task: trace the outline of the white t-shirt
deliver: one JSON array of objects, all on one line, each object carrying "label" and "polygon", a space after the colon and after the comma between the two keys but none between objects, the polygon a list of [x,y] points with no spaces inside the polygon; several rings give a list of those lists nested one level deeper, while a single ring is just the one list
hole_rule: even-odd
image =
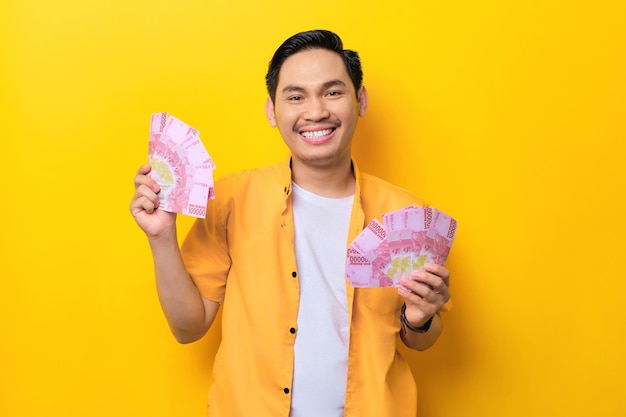
[{"label": "white t-shirt", "polygon": [[293,184],[293,206],[295,233],[295,247],[300,289],[300,297],[296,335],[291,417],[343,417],[346,389],[349,333],[348,312],[345,277],[345,254],[353,196],[342,198],[326,198],[307,191]]}]

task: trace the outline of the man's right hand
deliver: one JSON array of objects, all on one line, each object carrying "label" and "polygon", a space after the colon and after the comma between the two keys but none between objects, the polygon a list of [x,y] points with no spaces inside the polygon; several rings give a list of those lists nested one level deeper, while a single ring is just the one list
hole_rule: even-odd
[{"label": "man's right hand", "polygon": [[160,188],[157,182],[152,178],[147,175],[151,170],[151,166],[148,163],[139,168],[134,180],[135,192],[130,205],[130,210],[140,228],[145,232],[149,239],[157,239],[164,234],[174,231],[176,218],[176,214],[164,211],[158,209],[159,203],[158,195]]}]

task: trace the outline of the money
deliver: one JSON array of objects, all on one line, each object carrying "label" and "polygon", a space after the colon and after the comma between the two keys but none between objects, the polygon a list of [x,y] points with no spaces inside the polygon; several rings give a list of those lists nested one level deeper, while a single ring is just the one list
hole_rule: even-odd
[{"label": "money", "polygon": [[385,272],[395,283],[401,278],[400,277],[409,275],[412,271],[413,245],[410,222],[409,209],[387,213],[383,217],[384,222],[387,232],[387,244],[391,260],[391,263]]},{"label": "money", "polygon": [[354,287],[385,287],[391,285],[391,280],[385,272],[391,267],[391,259],[387,244],[385,227],[378,220],[373,219],[353,242],[348,250],[346,269],[346,273],[353,279],[347,278],[352,282]]},{"label": "money", "polygon": [[456,232],[457,222],[446,214],[438,210],[435,210],[431,226],[429,227],[420,251],[419,256],[424,256],[424,262],[428,262],[443,265],[448,255]]},{"label": "money", "polygon": [[148,160],[152,168],[149,175],[156,180],[162,190],[158,193],[159,201],[159,208],[166,211],[188,215],[205,219],[207,202],[215,197],[213,171],[216,167],[212,159],[201,141],[198,130],[190,126],[166,112],[151,114]]},{"label": "money", "polygon": [[387,287],[392,285],[391,279],[378,267],[375,267],[373,263],[369,261],[366,257],[354,249],[352,248],[348,248],[348,254],[346,260],[346,268],[347,278],[355,288],[363,287],[367,288],[372,287]]},{"label": "money", "polygon": [[457,222],[447,214],[429,206],[420,207],[411,206],[384,214],[382,224],[374,218],[348,247],[346,262],[346,278],[354,288],[398,287],[400,278],[410,275],[414,270],[423,270],[425,263],[435,263],[443,265],[447,258],[456,232]]}]

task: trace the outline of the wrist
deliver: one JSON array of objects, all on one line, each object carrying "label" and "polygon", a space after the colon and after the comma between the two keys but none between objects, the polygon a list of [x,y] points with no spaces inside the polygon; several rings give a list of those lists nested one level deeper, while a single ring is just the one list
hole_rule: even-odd
[{"label": "wrist", "polygon": [[171,224],[158,232],[153,234],[146,232],[146,235],[150,244],[153,245],[169,244],[173,242],[176,243],[178,242],[178,238],[177,234],[176,223]]},{"label": "wrist", "polygon": [[167,231],[157,236],[148,237],[148,241],[153,254],[165,254],[169,253],[173,251],[178,251],[180,247],[178,241],[176,230],[171,231]]},{"label": "wrist", "polygon": [[413,332],[418,333],[425,333],[429,330],[433,320],[434,315],[429,318],[426,322],[419,326],[416,326],[410,323],[407,318],[405,312],[406,308],[406,304],[403,304],[401,312],[401,324],[403,333],[406,334],[407,332],[407,328]]}]

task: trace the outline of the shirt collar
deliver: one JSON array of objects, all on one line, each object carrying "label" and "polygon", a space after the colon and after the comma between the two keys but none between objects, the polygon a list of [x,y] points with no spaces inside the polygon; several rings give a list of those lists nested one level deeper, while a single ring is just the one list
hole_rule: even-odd
[{"label": "shirt collar", "polygon": [[[278,165],[278,172],[280,180],[283,186],[283,191],[285,199],[289,198],[292,192],[292,183],[291,160],[291,156]],[[360,199],[360,192],[361,188],[360,184],[361,180],[361,175],[357,165],[353,158],[351,160],[352,170],[354,174],[356,182],[355,195],[355,199]]]}]

